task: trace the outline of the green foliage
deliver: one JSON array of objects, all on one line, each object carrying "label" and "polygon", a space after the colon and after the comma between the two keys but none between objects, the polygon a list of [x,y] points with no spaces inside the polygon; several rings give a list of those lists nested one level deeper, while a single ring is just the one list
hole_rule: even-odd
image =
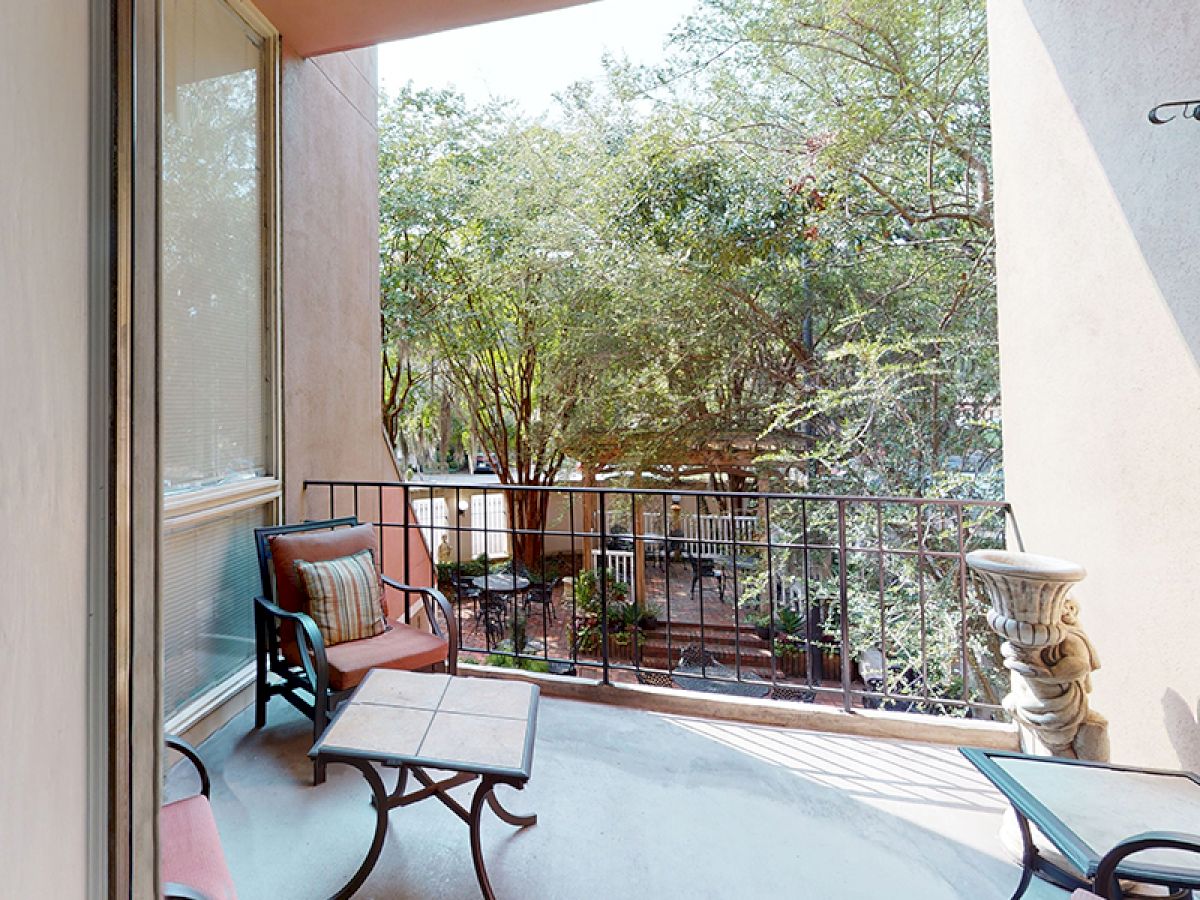
[{"label": "green foliage", "polygon": [[[663,63],[648,68],[611,63],[604,78],[567,91],[555,116],[531,122],[498,105],[472,109],[456,94],[403,91],[383,104],[381,153],[385,418],[398,443],[438,460],[473,441],[497,456],[505,483],[551,484],[567,460],[676,477],[687,461],[739,444],[758,454],[738,479],[818,493],[1000,497],[1002,486],[985,7],[981,0],[708,0],[680,26]],[[880,574],[868,554],[853,554],[845,562],[853,652],[873,647],[886,626],[885,655],[902,678],[993,699],[996,647],[978,621],[965,622],[971,642],[964,661],[956,649],[963,624],[956,575],[938,558],[907,559]],[[773,507],[775,539],[829,543],[836,527],[831,510]],[[822,631],[837,634],[838,560],[818,553],[789,562],[828,610]],[[953,525],[931,512],[927,523],[906,522],[898,512],[884,522],[886,546],[918,547],[923,527],[945,535]],[[574,585],[586,638],[600,615],[596,576],[583,572]],[[514,504],[515,527],[536,531],[546,509]],[[854,546],[873,546],[872,523],[851,517],[847,537]],[[981,545],[998,540],[997,522],[967,523]],[[513,555],[535,569],[539,548],[519,546]]]},{"label": "green foliage", "polygon": [[777,631],[785,635],[795,637],[803,637],[805,629],[805,619],[803,615],[793,609],[785,607],[778,610],[776,617],[776,623]]},{"label": "green foliage", "polygon": [[489,561],[486,554],[481,554],[472,560],[465,562],[448,562],[436,564],[440,580],[449,581],[451,575],[456,573],[463,577],[476,577],[484,575],[489,571]]},{"label": "green foliage", "polygon": [[485,664],[489,666],[517,669],[538,673],[549,673],[550,669],[549,662],[545,660],[511,656],[509,655],[492,653],[485,658]]},{"label": "green foliage", "polygon": [[815,491],[999,495],[998,393],[984,9],[970,0],[851,2],[820,0],[710,0],[677,31],[670,57],[650,70],[611,65],[606,80],[573,88],[555,119],[529,123],[500,106],[471,109],[456,95],[405,91],[385,103],[382,145],[385,327],[388,393],[410,433],[433,436],[440,421],[460,440],[464,429],[501,460],[501,479],[545,484],[566,458],[626,466],[635,472],[674,468],[701,449],[739,437],[760,447],[759,473],[773,472]]}]

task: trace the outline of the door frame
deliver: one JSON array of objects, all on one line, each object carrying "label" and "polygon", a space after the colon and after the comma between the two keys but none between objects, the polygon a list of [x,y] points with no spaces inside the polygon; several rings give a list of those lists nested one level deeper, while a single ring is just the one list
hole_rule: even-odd
[{"label": "door frame", "polygon": [[90,74],[88,369],[89,373],[88,474],[88,885],[91,898],[156,897],[158,889],[158,814],[161,778],[145,774],[161,772],[160,630],[158,606],[160,485],[158,451],[157,185],[158,181],[158,0],[90,0]]}]

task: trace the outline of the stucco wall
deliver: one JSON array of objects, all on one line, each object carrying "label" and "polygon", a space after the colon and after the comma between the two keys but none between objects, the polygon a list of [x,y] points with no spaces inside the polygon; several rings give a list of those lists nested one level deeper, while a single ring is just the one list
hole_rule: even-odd
[{"label": "stucco wall", "polygon": [[0,846],[5,850],[0,895],[21,898],[85,897],[86,747],[85,627],[87,392],[86,220],[88,131],[88,4],[82,0],[41,0],[0,5],[0,198],[0,530],[0,570],[5,574],[0,596],[0,681],[9,700],[0,705]]},{"label": "stucco wall", "polygon": [[1007,488],[1029,550],[1078,560],[1090,573],[1079,589],[1084,623],[1097,645],[1104,668],[1095,677],[1094,706],[1111,719],[1114,759],[1200,769],[1200,446],[1200,272],[1200,208],[1193,189],[1200,147],[1200,123],[1190,121],[1152,127],[1146,112],[1158,102],[1196,97],[1200,16],[1175,0],[991,0],[990,25],[999,266],[1000,333]]},{"label": "stucco wall", "polygon": [[378,225],[378,138],[376,124],[376,50],[370,49],[301,60],[285,42],[282,97],[282,249],[285,515],[289,521],[304,517],[300,492],[305,478],[393,480],[397,477],[381,432]]},{"label": "stucco wall", "polygon": [[[328,515],[327,493],[311,499],[303,496],[304,479],[395,481],[399,477],[382,432],[379,295],[379,239],[377,97],[377,52],[370,49],[304,59],[289,48],[285,35],[282,95],[282,201],[283,433],[285,522]],[[408,546],[414,557],[405,571],[403,537],[398,533],[383,533],[385,573],[401,579],[404,570],[415,583],[431,584],[431,564],[418,534],[409,535]],[[371,496],[365,491],[357,511],[361,520],[380,519],[379,503],[400,522],[400,492]],[[356,511],[352,503],[334,508],[339,515]]]}]

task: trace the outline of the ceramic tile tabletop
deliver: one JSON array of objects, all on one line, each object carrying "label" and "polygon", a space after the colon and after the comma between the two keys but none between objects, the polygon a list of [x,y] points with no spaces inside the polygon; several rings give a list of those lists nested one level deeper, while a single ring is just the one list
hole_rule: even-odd
[{"label": "ceramic tile tabletop", "polygon": [[373,759],[454,768],[465,771],[496,772],[527,779],[532,760],[531,734],[536,722],[538,689],[530,683],[389,670],[372,670],[339,712],[311,753],[341,753]]}]

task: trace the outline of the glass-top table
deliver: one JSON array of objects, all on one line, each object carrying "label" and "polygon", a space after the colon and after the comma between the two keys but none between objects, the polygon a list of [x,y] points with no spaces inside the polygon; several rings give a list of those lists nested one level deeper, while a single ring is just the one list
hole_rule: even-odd
[{"label": "glass-top table", "polygon": [[530,580],[522,576],[517,576],[507,573],[495,573],[475,577],[471,579],[473,584],[481,590],[493,593],[517,593],[527,590],[531,584]]},{"label": "glass-top table", "polygon": [[[960,752],[1011,802],[1023,838],[1023,874],[1013,900],[1024,894],[1034,873],[1068,890],[1084,886],[1106,894],[1108,886],[1095,884],[1102,859],[1120,843],[1141,834],[1170,832],[1186,839],[1200,830],[1200,776],[1187,772],[1156,770],[963,747]],[[1182,849],[1145,849],[1119,863],[1114,873],[1119,879],[1179,888],[1200,888],[1200,856]],[[1076,872],[1068,872],[1040,856],[1031,836],[1031,823],[1061,854]]]},{"label": "glass-top table", "polygon": [[[344,702],[309,754],[320,764],[344,764],[358,769],[371,787],[376,815],[374,840],[357,872],[333,898],[343,900],[352,896],[365,881],[376,864],[384,843],[390,810],[435,797],[469,825],[473,864],[483,897],[495,900],[482,855],[480,836],[481,811],[485,802],[504,822],[521,828],[536,824],[536,815],[520,816],[508,812],[495,797],[493,789],[502,784],[521,790],[531,777],[539,693],[537,686],[523,682],[380,669],[371,670],[348,700]],[[479,779],[469,810],[448,794],[447,790]],[[399,769],[395,790],[387,793],[376,765]],[[406,794],[407,776],[411,773],[421,787]],[[425,769],[454,773],[437,782]]]}]

